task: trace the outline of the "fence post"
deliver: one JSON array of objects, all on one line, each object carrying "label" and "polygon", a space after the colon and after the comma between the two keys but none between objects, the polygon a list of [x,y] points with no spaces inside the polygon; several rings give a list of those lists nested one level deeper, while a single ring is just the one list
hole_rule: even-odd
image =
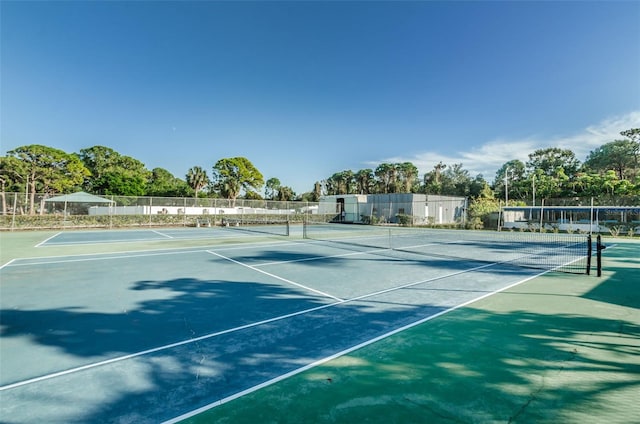
[{"label": "fence post", "polygon": [[11,231],[13,231],[15,227],[15,222],[17,206],[18,193],[14,193],[14,202],[12,220]]}]

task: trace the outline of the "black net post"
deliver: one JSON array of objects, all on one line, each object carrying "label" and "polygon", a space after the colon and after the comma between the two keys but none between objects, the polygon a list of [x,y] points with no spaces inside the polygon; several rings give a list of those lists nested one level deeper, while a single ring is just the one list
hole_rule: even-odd
[{"label": "black net post", "polygon": [[597,276],[601,278],[602,272],[602,251],[607,247],[602,244],[602,242],[601,235],[597,235],[597,248],[596,246],[597,253]]},{"label": "black net post", "polygon": [[587,258],[586,275],[590,275],[591,266],[592,248],[592,236],[588,234],[587,243]]}]

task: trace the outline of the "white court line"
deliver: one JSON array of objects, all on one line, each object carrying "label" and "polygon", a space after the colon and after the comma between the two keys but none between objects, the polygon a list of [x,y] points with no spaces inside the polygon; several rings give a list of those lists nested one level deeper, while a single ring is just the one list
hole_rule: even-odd
[{"label": "white court line", "polygon": [[164,237],[171,239],[175,238],[171,236],[163,233],[156,230],[151,230],[152,232]]},{"label": "white court line", "polygon": [[61,232],[59,232],[39,243],[34,247],[41,247],[41,246],[46,243],[50,240],[56,237],[61,234],[63,233]]},{"label": "white court line", "polygon": [[[170,236],[165,234],[159,234],[165,237],[161,239],[157,238],[136,238],[116,239],[100,240],[78,241],[73,241],[45,244],[47,245],[40,246],[43,242],[41,244],[35,247],[54,248],[62,246],[67,246],[88,245],[86,246],[99,245],[125,243],[154,242],[160,242],[173,240],[188,241],[201,240],[209,238],[213,238],[213,236],[183,237]],[[216,238],[234,238],[232,236],[220,233],[215,235]],[[238,239],[238,236],[234,237]]]},{"label": "white court line", "polygon": [[496,264],[486,264],[481,266],[459,271],[453,273],[405,284],[395,287],[363,295],[353,298],[339,301],[283,315],[257,322],[217,332],[146,350],[78,367],[25,380],[0,387],[0,391],[7,390],[38,382],[113,363],[185,345],[193,343],[226,334],[297,316],[340,305],[397,290],[420,284],[432,282],[479,269],[495,265]]},{"label": "white court line", "polygon": [[[75,262],[101,260],[118,259],[133,257],[142,257],[147,256],[176,254],[205,252],[209,249],[215,248],[220,251],[237,250],[253,249],[264,246],[275,246],[291,244],[296,244],[292,242],[263,242],[259,243],[229,245],[224,247],[218,246],[188,247],[180,247],[165,249],[137,250],[118,252],[116,256],[109,256],[115,253],[90,253],[67,255],[48,256],[27,258],[17,258],[11,261],[35,261],[37,262],[18,263],[10,265],[12,266],[24,266],[57,263]],[[40,259],[52,259],[48,261],[37,261]],[[75,259],[63,259],[71,257]],[[147,252],[156,252],[154,253],[145,253]]]},{"label": "white court line", "polygon": [[5,266],[9,266],[10,264],[16,260],[17,259],[12,259],[10,260],[6,263],[1,265],[0,268],[1,269],[5,267]]},{"label": "white court line", "polygon": [[[14,267],[21,266],[34,266],[39,265],[80,262],[98,261],[119,259],[123,259],[169,255],[174,255],[196,253],[204,253],[208,251],[201,249],[196,250],[176,252],[161,252],[153,253],[135,254],[135,252],[131,252],[123,256],[124,253],[116,256],[112,256],[87,258],[67,259],[53,260],[45,260],[36,262],[20,263],[10,265]],[[36,260],[39,258],[28,258],[32,260]],[[91,256],[95,254],[87,254]]]},{"label": "white court line", "polygon": [[101,245],[110,244],[127,243],[150,242],[166,241],[165,239],[155,238],[129,238],[127,239],[112,239],[97,241],[99,240],[83,241],[74,241],[60,242],[58,243],[54,242],[41,247],[49,248],[53,248],[69,246],[86,246]]},{"label": "white court line", "polygon": [[298,287],[311,292],[322,295],[322,296],[331,298],[340,302],[345,301],[342,299],[332,295],[292,281],[276,275],[257,268],[250,265],[246,264],[212,251],[208,250],[206,252],[215,256],[242,266],[284,282]]},{"label": "white court line", "polygon": [[161,424],[174,424],[186,419],[207,411],[228,402],[296,375],[340,357],[406,330],[429,321],[463,307],[503,291],[550,272],[549,270],[543,272],[529,277],[497,290],[482,295],[478,297],[434,314],[364,342],[289,372],[257,385],[184,414],[164,422]]}]

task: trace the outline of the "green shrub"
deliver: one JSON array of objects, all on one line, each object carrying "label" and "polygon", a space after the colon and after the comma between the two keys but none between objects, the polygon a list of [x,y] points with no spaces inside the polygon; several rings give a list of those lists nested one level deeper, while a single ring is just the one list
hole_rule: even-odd
[{"label": "green shrub", "polygon": [[405,227],[412,226],[413,222],[413,216],[405,214],[397,214],[396,216],[396,220],[399,225]]}]

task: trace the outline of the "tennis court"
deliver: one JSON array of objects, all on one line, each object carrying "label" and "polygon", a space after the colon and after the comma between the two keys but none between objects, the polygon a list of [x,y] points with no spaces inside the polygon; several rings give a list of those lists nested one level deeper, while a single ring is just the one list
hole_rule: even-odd
[{"label": "tennis court", "polygon": [[[393,239],[388,232],[343,233],[337,241],[331,230],[320,229],[316,236],[298,237],[301,228],[291,229],[293,237],[273,236],[235,229],[203,228],[191,229],[45,233],[33,247],[37,253],[5,262],[0,270],[2,341],[0,388],[3,422],[165,422],[227,401],[267,383],[273,382],[469,303],[520,284],[547,270],[567,267],[569,273],[585,268],[586,243],[569,239],[528,250],[534,241],[511,243],[505,238],[487,245],[484,234],[471,239],[470,232],[451,234],[408,231]],[[407,239],[402,245],[396,245],[398,239]]]}]

